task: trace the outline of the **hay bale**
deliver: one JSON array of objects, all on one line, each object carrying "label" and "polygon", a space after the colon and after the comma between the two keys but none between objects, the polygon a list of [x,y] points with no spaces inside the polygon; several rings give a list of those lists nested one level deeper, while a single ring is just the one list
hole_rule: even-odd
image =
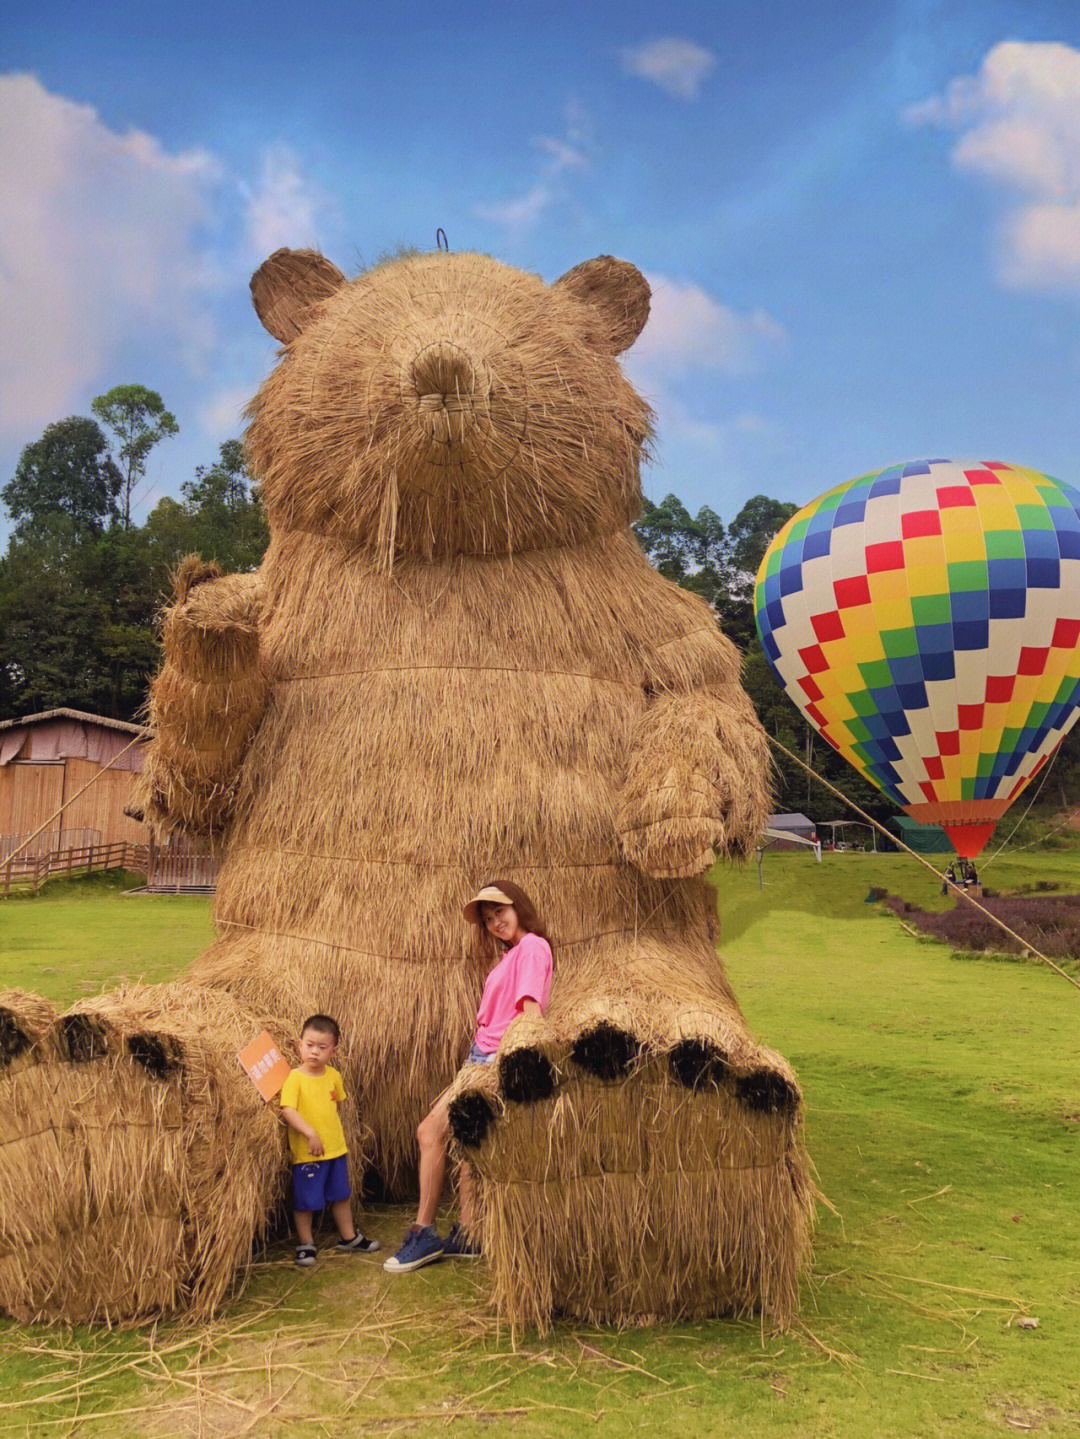
[{"label": "hay bale", "polygon": [[[357,1108],[347,1128],[357,1164],[364,1150],[392,1193],[416,1183],[415,1125],[456,1072],[468,1045],[486,965],[460,915],[461,900],[497,873],[534,895],[553,935],[557,966],[548,1016],[508,1031],[496,1067],[460,1078],[454,1129],[478,1167],[496,1302],[504,1314],[545,1324],[555,1308],[613,1321],[761,1306],[781,1321],[790,1313],[806,1244],[809,1188],[799,1138],[798,1087],[783,1060],[753,1042],[716,955],[715,895],[699,876],[717,853],[744,854],[769,811],[765,739],[738,681],[738,656],[703,603],[655,574],[631,535],[652,416],[617,364],[647,318],[648,286],[630,264],[600,256],[551,285],[479,255],[419,255],[378,267],[350,281],[310,252],[278,252],[252,282],[256,309],[286,349],[251,405],[248,450],[268,512],[272,539],[258,577],[221,577],[188,563],[165,625],[166,663],[151,692],[156,737],[146,779],[153,822],[225,835],[227,851],[214,906],[219,939],[161,1002],[158,1024],[114,1011],[108,996],[84,1009],[103,1025],[177,1036],[201,1077],[172,1137],[148,1140],[151,1157],[112,1150],[105,1172],[150,1163],[166,1221],[194,1227],[193,1263],[151,1264],[137,1305],[213,1304],[267,1212],[277,1173],[267,1128],[236,1086],[235,1049],[275,1013],[292,1030],[307,1012],[331,1011],[343,1026],[341,1069]],[[4,1279],[4,1306],[60,1314],[75,1298],[42,1246],[35,1280]],[[238,1172],[200,1178],[196,1156],[211,1115],[243,1153],[250,1129],[255,1150]],[[119,1303],[99,1264],[84,1281],[84,1308],[114,1314]],[[98,1226],[112,1254],[126,1243],[128,1215]],[[72,1097],[60,1084],[55,1135],[66,1134]]]}]

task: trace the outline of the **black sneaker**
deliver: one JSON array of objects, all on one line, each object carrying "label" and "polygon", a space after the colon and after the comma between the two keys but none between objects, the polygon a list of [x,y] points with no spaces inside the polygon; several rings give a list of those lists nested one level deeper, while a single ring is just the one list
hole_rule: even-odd
[{"label": "black sneaker", "polygon": [[459,1223],[455,1223],[444,1243],[443,1256],[447,1258],[468,1259],[478,1259],[483,1255],[479,1246],[472,1240],[466,1236]]},{"label": "black sneaker", "polygon": [[295,1262],[298,1266],[305,1267],[309,1267],[315,1265],[317,1252],[314,1245],[301,1244],[296,1247],[295,1256]]},{"label": "black sneaker", "polygon": [[377,1251],[382,1247],[377,1239],[368,1239],[358,1231],[351,1240],[339,1239],[334,1248],[335,1252],[348,1253],[369,1253]]}]

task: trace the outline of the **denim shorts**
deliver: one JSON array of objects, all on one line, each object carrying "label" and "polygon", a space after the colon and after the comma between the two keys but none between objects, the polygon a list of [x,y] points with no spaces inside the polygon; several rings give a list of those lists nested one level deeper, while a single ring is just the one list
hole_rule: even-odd
[{"label": "denim shorts", "polygon": [[318,1211],[333,1203],[350,1198],[351,1190],[349,1180],[347,1155],[343,1155],[327,1160],[315,1160],[294,1164],[292,1172],[294,1211]]},{"label": "denim shorts", "polygon": [[496,1052],[487,1053],[479,1049],[477,1045],[473,1043],[468,1054],[466,1062],[485,1065],[490,1064],[496,1059]]}]

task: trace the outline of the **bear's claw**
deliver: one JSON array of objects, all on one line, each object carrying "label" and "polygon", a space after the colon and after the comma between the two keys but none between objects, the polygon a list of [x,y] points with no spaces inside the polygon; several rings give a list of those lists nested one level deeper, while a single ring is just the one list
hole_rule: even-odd
[{"label": "bear's claw", "polygon": [[451,1102],[449,1109],[449,1120],[452,1133],[459,1144],[466,1148],[478,1148],[483,1141],[494,1116],[493,1108],[484,1093],[477,1089],[463,1090]]},{"label": "bear's claw", "polygon": [[183,1045],[171,1036],[147,1032],[129,1035],[127,1042],[128,1051],[134,1061],[141,1066],[151,1078],[162,1081],[169,1079],[183,1067]]},{"label": "bear's claw", "polygon": [[640,1041],[626,1030],[607,1021],[602,1021],[578,1035],[571,1048],[571,1058],[581,1068],[594,1077],[605,1080],[616,1080],[626,1077],[640,1057],[642,1050]]},{"label": "bear's claw", "polygon": [[106,1026],[94,1017],[84,1013],[64,1015],[58,1022],[57,1040],[61,1056],[72,1063],[84,1063],[104,1058],[110,1050]]},{"label": "bear's claw", "polygon": [[32,1040],[25,1030],[21,1027],[17,1016],[10,1009],[1,1009],[0,1014],[0,1065],[6,1066],[21,1055],[30,1047]]},{"label": "bear's claw", "polygon": [[555,1088],[555,1071],[550,1059],[538,1048],[531,1046],[520,1046],[503,1055],[498,1062],[498,1073],[500,1089],[505,1098],[516,1103],[533,1102],[551,1097]]},{"label": "bear's claw", "polygon": [[697,1091],[710,1084],[717,1087],[726,1079],[730,1071],[726,1058],[716,1046],[703,1039],[688,1038],[679,1041],[669,1053],[669,1065],[673,1077],[686,1088]]},{"label": "bear's claw", "polygon": [[768,1070],[759,1070],[736,1078],[736,1095],[752,1111],[768,1114],[792,1113],[798,1106],[799,1094],[793,1085],[781,1075]]}]

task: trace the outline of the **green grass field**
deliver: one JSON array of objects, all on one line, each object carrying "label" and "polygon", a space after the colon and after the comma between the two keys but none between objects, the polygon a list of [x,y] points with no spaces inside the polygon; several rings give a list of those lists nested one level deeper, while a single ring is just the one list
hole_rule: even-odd
[{"label": "green grass field", "polygon": [[[547,1338],[503,1332],[483,1310],[480,1266],[442,1264],[391,1282],[375,1259],[323,1256],[313,1272],[298,1274],[284,1239],[262,1256],[244,1293],[214,1325],[195,1330],[176,1323],[121,1333],[0,1326],[0,1435],[344,1435],[442,1432],[547,1435],[693,1432],[702,1435],[954,1436],[1077,1432],[1080,1409],[1080,992],[1035,963],[953,958],[944,946],[908,935],[895,917],[865,899],[873,884],[930,907],[941,902],[934,879],[901,855],[766,856],[762,891],[754,867],[720,874],[725,962],[754,1029],[795,1063],[807,1096],[807,1141],[825,1197],[800,1322],[782,1336],[748,1322],[719,1321],[615,1332],[558,1326]],[[0,978],[66,1003],[122,975],[158,979],[177,972],[211,933],[204,899],[123,899],[105,877],[0,906]],[[1026,852],[997,860],[985,881],[1002,890],[1052,878],[1080,891],[1080,854]],[[396,1244],[408,1212],[391,1206],[369,1210],[364,1225],[388,1246]]]}]

